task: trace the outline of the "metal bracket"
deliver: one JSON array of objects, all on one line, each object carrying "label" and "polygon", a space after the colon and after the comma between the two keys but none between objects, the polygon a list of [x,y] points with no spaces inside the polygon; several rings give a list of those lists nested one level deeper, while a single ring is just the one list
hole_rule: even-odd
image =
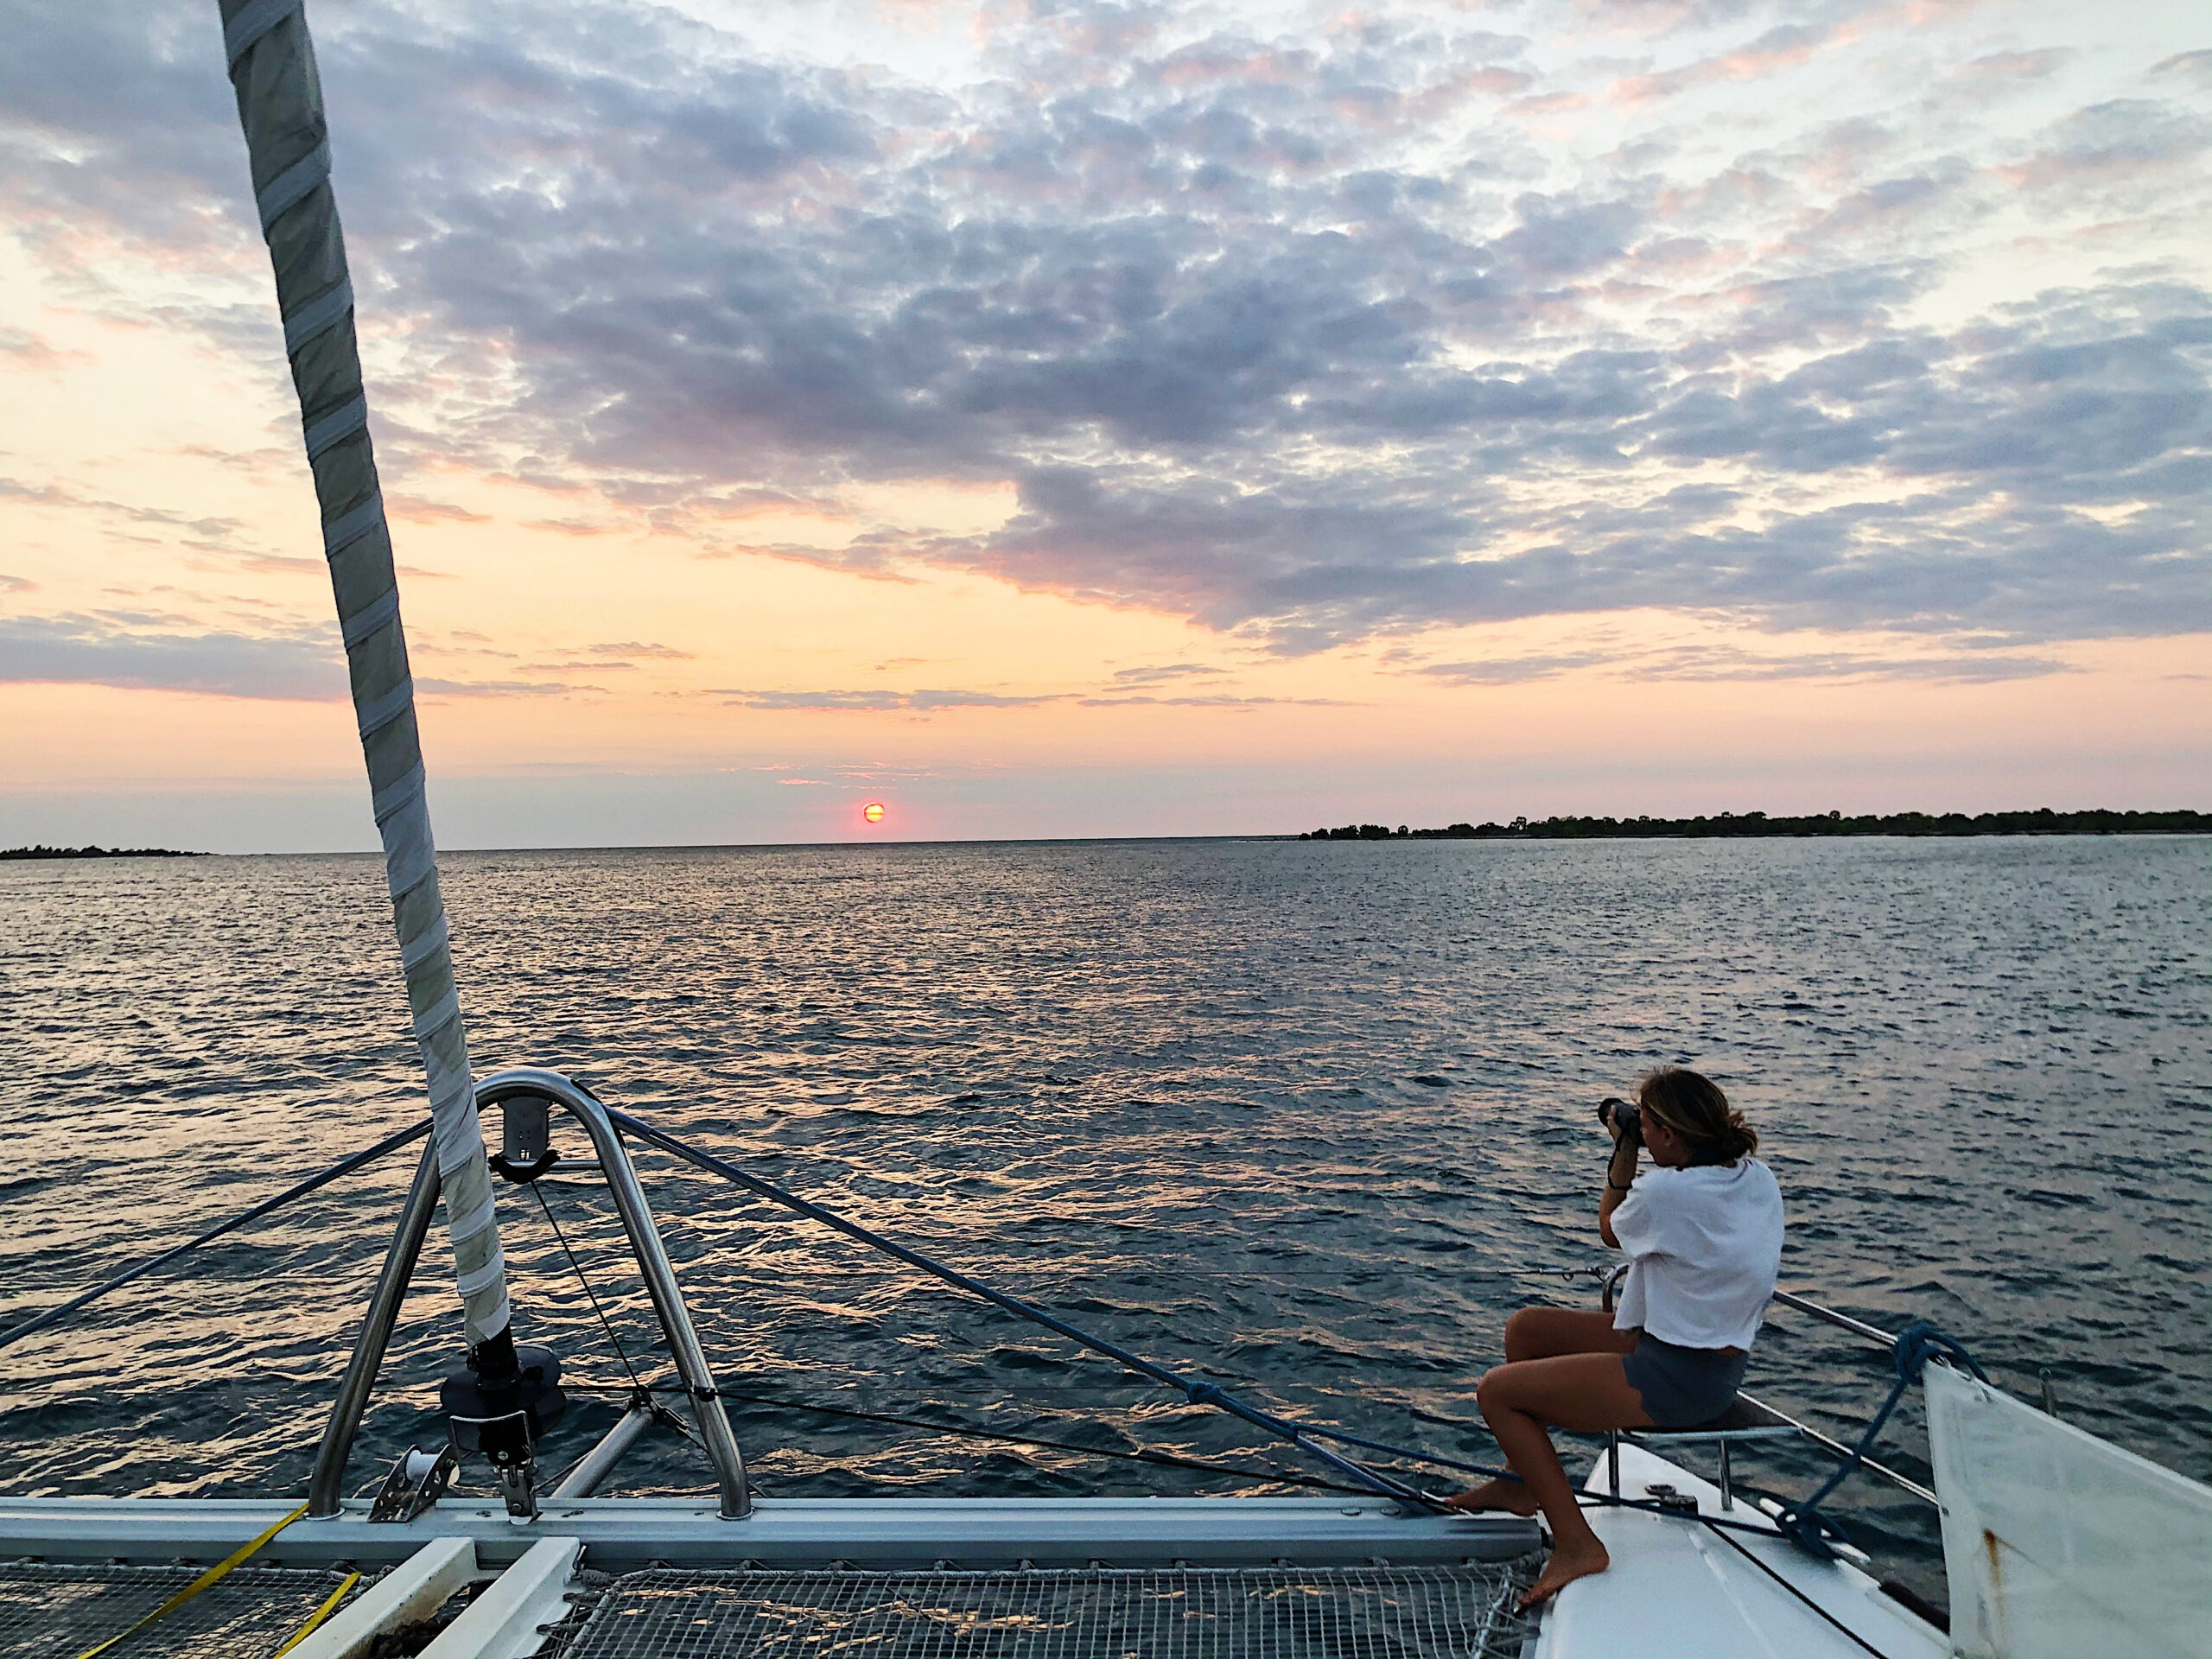
[{"label": "metal bracket", "polygon": [[396,1461],[373,1501],[369,1518],[372,1523],[402,1523],[411,1521],[432,1507],[445,1493],[460,1461],[454,1448],[450,1444],[431,1453],[412,1446]]},{"label": "metal bracket", "polygon": [[1645,1491],[1662,1512],[1694,1516],[1699,1513],[1699,1505],[1695,1496],[1681,1492],[1670,1483],[1652,1482],[1646,1484]]},{"label": "metal bracket", "polygon": [[1623,1262],[1614,1267],[1604,1281],[1601,1300],[1602,1311],[1610,1314],[1615,1311],[1617,1291],[1632,1264],[1628,1262]]},{"label": "metal bracket", "polygon": [[540,1510],[535,1489],[536,1439],[528,1411],[518,1410],[500,1415],[483,1418],[455,1416],[449,1420],[456,1441],[469,1439],[488,1460],[510,1517],[532,1521]]},{"label": "metal bracket", "polygon": [[[744,1463],[641,1184],[605,1108],[592,1095],[556,1071],[518,1068],[479,1081],[475,1093],[480,1111],[516,1096],[540,1096],[567,1110],[590,1138],[718,1480],[721,1517],[736,1521],[750,1515],[751,1494]],[[310,1487],[309,1514],[321,1518],[340,1513],[345,1467],[441,1194],[434,1147],[425,1150],[317,1451]]]}]

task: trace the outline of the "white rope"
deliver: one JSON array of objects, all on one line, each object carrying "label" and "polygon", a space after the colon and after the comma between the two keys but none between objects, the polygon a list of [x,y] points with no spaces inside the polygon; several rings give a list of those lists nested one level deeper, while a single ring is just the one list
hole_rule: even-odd
[{"label": "white rope", "polygon": [[353,308],[353,297],[350,280],[342,280],[329,290],[283,318],[287,357],[295,356],[304,344],[342,320]]},{"label": "white rope", "polygon": [[404,715],[411,715],[413,690],[410,677],[383,693],[367,700],[356,697],[357,721],[360,735],[365,743],[373,735]]},{"label": "white rope", "polygon": [[252,0],[230,16],[225,26],[226,62],[234,70],[240,58],[264,35],[301,9],[302,0]]},{"label": "white rope", "polygon": [[[372,817],[379,825],[410,804],[413,799],[423,795],[426,786],[426,775],[419,762],[413,769],[373,796],[372,805]],[[443,918],[441,912],[437,925],[443,927]]]},{"label": "white rope", "polygon": [[329,179],[332,161],[327,139],[257,190],[256,200],[265,239],[270,234],[276,220],[287,211],[302,201]]},{"label": "white rope", "polygon": [[263,232],[270,249],[281,316],[322,519],[323,542],[335,594],[413,1027],[423,1058],[455,1275],[472,1344],[503,1332],[511,1319],[496,1215],[437,870],[397,580],[367,426],[368,409],[353,330],[340,326],[354,308],[341,232],[328,188],[332,159],[302,0],[219,0]]},{"label": "white rope", "polygon": [[384,505],[379,492],[359,505],[341,514],[324,526],[326,559],[334,559],[355,542],[385,525]]},{"label": "white rope", "polygon": [[359,645],[377,630],[399,620],[399,595],[396,586],[352,615],[341,619],[341,634],[344,644],[349,651]]},{"label": "white rope", "polygon": [[311,461],[318,458],[338,443],[365,429],[367,415],[366,399],[365,395],[304,428],[305,448]]}]

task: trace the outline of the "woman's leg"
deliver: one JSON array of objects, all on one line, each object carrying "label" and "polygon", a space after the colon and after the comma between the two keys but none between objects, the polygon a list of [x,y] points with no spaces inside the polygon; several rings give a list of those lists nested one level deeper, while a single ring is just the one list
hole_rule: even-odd
[{"label": "woman's leg", "polygon": [[1520,1309],[1508,1319],[1503,1334],[1504,1355],[1509,1363],[1580,1353],[1627,1353],[1635,1347],[1638,1332],[1614,1330],[1611,1313],[1534,1306]]},{"label": "woman's leg", "polygon": [[[1612,1315],[1607,1313],[1529,1306],[1510,1317],[1504,1331],[1504,1351],[1509,1364],[1577,1354],[1625,1354],[1634,1347],[1638,1332],[1612,1329]],[[1529,1487],[1521,1480],[1492,1479],[1450,1500],[1452,1508],[1466,1510],[1502,1510],[1525,1516],[1535,1515],[1539,1506]],[[1519,1471],[1508,1451],[1508,1466]]]},{"label": "woman's leg", "polygon": [[1586,1431],[1650,1426],[1639,1395],[1629,1384],[1618,1354],[1580,1354],[1519,1362],[1495,1368],[1484,1376],[1478,1394],[1483,1414],[1535,1505],[1551,1525],[1554,1551],[1541,1576],[1520,1603],[1524,1609],[1547,1599],[1574,1579],[1605,1571],[1610,1557],[1586,1521],[1547,1430],[1547,1425]]}]

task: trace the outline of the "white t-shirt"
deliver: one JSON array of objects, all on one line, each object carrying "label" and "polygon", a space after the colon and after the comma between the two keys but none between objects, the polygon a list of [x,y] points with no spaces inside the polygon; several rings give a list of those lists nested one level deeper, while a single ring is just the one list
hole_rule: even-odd
[{"label": "white t-shirt", "polygon": [[1611,1216],[1612,1230],[1630,1262],[1614,1319],[1617,1330],[1640,1328],[1661,1340],[1686,1347],[1750,1349],[1775,1288],[1783,1236],[1783,1206],[1778,1185],[1767,1165],[1746,1157],[1732,1165],[1651,1169],[1643,1173]]}]

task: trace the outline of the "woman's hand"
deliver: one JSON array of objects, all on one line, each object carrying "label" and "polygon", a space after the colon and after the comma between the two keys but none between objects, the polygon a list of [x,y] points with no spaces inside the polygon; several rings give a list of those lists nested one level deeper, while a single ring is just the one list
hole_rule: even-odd
[{"label": "woman's hand", "polygon": [[1603,1107],[1600,1116],[1601,1123],[1618,1147],[1625,1135],[1640,1143],[1640,1121],[1635,1129],[1624,1128],[1619,1116],[1619,1109],[1628,1103],[1616,1098],[1608,1098],[1601,1103]]},{"label": "woman's hand", "polygon": [[1612,1213],[1629,1192],[1637,1176],[1642,1149],[1639,1121],[1631,1127],[1619,1122],[1615,1108],[1624,1103],[1608,1100],[1602,1121],[1614,1141],[1599,1211],[1599,1235],[1608,1248],[1619,1248],[1611,1224]]}]

